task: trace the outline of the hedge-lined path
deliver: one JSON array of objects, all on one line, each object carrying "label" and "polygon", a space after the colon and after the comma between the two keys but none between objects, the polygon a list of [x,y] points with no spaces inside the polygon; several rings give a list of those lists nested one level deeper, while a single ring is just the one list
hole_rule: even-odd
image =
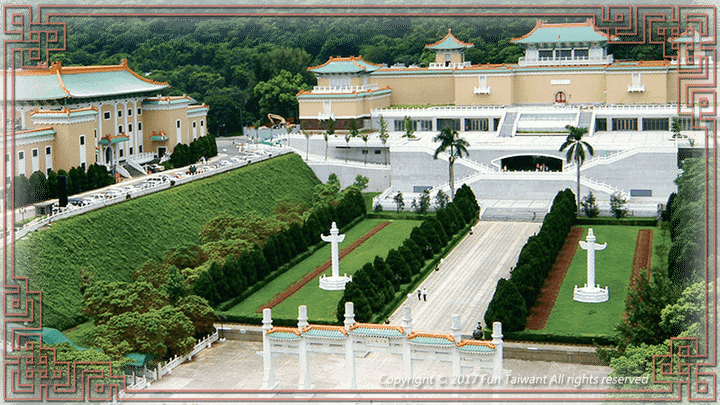
[{"label": "hedge-lined path", "polygon": [[[331,259],[320,265],[312,272],[306,275],[298,281],[290,286],[280,293],[267,303],[259,307],[256,312],[261,314],[264,308],[272,308],[279,304],[330,268],[332,263]],[[389,222],[382,222],[374,228],[355,241],[350,245],[346,247],[339,252],[339,260],[341,260],[350,253],[370,238],[390,224]]]},{"label": "hedge-lined path", "polygon": [[508,278],[512,267],[516,264],[520,251],[527,241],[528,237],[539,232],[542,223],[518,222],[498,222],[480,221],[475,226],[473,235],[467,235],[444,260],[439,271],[434,271],[420,284],[419,289],[426,288],[428,293],[428,302],[418,300],[414,291],[390,318],[391,324],[402,325],[403,308],[407,303],[412,309],[413,329],[419,331],[450,331],[452,314],[461,314],[461,333],[470,334],[476,329],[478,321],[482,321],[487,307],[493,296],[497,282],[501,278]]},{"label": "hedge-lined path", "polygon": [[580,241],[584,233],[584,228],[580,227],[573,227],[570,231],[542,288],[538,298],[527,319],[526,326],[526,330],[540,330],[544,329],[551,312],[559,293],[563,282],[577,250]]},{"label": "hedge-lined path", "polygon": [[643,270],[647,270],[648,280],[649,282],[651,269],[652,249],[652,244],[654,231],[650,229],[642,229],[638,231],[636,247],[634,255],[633,268],[630,284],[631,288],[635,283],[636,276]]}]

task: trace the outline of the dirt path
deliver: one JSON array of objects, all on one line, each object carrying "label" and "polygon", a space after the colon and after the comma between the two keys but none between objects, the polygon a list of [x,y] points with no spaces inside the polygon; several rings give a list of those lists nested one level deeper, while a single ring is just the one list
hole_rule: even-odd
[{"label": "dirt path", "polygon": [[652,243],[654,232],[653,230],[646,229],[642,229],[638,231],[636,247],[634,255],[633,268],[630,284],[630,288],[634,285],[636,278],[640,273],[642,271],[647,270],[648,281],[650,281],[650,274],[652,254]]},{"label": "dirt path", "polygon": [[[256,312],[261,314],[264,308],[272,308],[282,302],[310,282],[319,276],[331,267],[332,262],[329,260],[319,266],[312,272],[306,275],[298,281],[293,284],[277,295],[267,303],[259,307]],[[342,260],[344,257],[381,230],[390,224],[389,222],[383,222],[348,246],[343,249],[339,252],[339,260]]]},{"label": "dirt path", "polygon": [[527,319],[526,325],[526,329],[531,330],[541,330],[545,327],[552,309],[557,298],[562,284],[584,233],[584,228],[580,227],[573,227],[570,231],[556,259],[555,263],[551,269],[545,281],[541,290],[540,295]]}]

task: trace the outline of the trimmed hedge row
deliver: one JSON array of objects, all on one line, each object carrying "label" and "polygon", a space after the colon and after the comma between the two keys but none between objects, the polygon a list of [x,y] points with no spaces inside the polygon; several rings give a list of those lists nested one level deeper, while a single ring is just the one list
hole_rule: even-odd
[{"label": "trimmed hedge row", "polygon": [[594,218],[577,218],[574,224],[577,225],[610,225],[633,226],[648,226],[653,227],[657,226],[658,220],[655,218],[624,218],[620,220],[610,217],[598,217]]},{"label": "trimmed hedge row", "polygon": [[[612,346],[616,344],[614,336],[610,335],[585,336],[575,335],[567,335],[547,333],[540,331],[505,331],[503,328],[504,341],[523,341],[543,343],[559,343],[570,344]],[[492,330],[486,327],[483,332],[486,339],[491,339]]]},{"label": "trimmed hedge row", "polygon": [[354,302],[355,318],[358,322],[368,322],[373,318],[373,314],[383,313],[384,308],[398,300],[397,291],[404,290],[404,294],[400,294],[401,298],[407,294],[424,269],[426,261],[431,260],[446,247],[453,238],[469,224],[474,224],[478,217],[479,209],[475,195],[467,185],[463,185],[457,192],[453,202],[437,212],[435,216],[427,216],[421,224],[413,229],[409,238],[397,249],[391,249],[384,260],[377,255],[372,263],[368,262],[353,275],[353,281],[347,284],[343,296],[339,301],[336,314],[339,323],[344,322],[345,303],[349,301]]},{"label": "trimmed hedge row", "polygon": [[502,279],[498,280],[495,293],[484,316],[485,324],[490,325],[496,321],[502,322],[505,331],[519,331],[525,328],[526,319],[538,296],[542,286],[571,228],[576,217],[576,206],[574,193],[569,189],[565,189],[557,194],[538,234],[530,237],[521,251],[516,265],[511,272],[510,280]]},{"label": "trimmed hedge row", "polygon": [[320,235],[335,221],[339,227],[344,227],[355,220],[364,218],[366,207],[360,191],[355,188],[348,188],[336,207],[330,204],[312,211],[302,226],[296,223],[284,230],[269,237],[264,246],[255,245],[252,249],[236,258],[231,254],[222,266],[215,262],[211,263],[208,270],[200,274],[193,287],[193,293],[208,300],[211,306],[216,307],[221,303],[235,298],[235,294],[259,283],[265,284],[287,270],[291,261],[301,255],[307,254],[311,246],[317,245],[321,240]]}]

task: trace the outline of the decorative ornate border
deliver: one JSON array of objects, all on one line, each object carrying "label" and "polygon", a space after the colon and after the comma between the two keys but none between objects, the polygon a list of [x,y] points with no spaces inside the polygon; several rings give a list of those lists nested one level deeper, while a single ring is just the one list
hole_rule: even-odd
[{"label": "decorative ornate border", "polygon": [[[716,167],[714,150],[709,150],[707,144],[717,145],[717,98],[716,65],[717,31],[716,10],[714,6],[646,5],[567,6],[531,5],[515,6],[481,5],[232,5],[123,6],[39,5],[36,12],[28,5],[3,5],[3,31],[7,39],[3,40],[3,81],[10,84],[3,95],[3,129],[12,154],[11,167],[15,167],[14,128],[8,126],[4,117],[14,117],[14,69],[47,69],[50,52],[66,51],[67,27],[62,20],[71,17],[238,17],[374,17],[381,13],[385,17],[469,17],[486,18],[515,16],[546,18],[570,16],[592,18],[599,29],[619,38],[618,44],[663,44],[664,56],[669,57],[678,46],[667,41],[691,27],[704,39],[698,47],[713,58],[697,57],[693,69],[684,69],[678,76],[678,94],[692,109],[693,129],[705,132],[706,181],[717,191]],[[20,348],[20,339],[31,334],[39,335],[40,327],[8,328],[8,323],[42,324],[41,304],[42,292],[29,290],[27,277],[15,276],[14,231],[5,221],[2,232],[11,240],[3,246],[4,343],[14,351],[3,355],[4,398],[10,400],[55,400],[76,401],[119,400],[118,391],[127,387],[124,377],[113,375],[112,367],[102,363],[69,363],[56,361],[56,351],[31,342]],[[516,394],[511,400],[567,400],[567,398],[551,398],[547,394],[660,394],[663,400],[716,401],[716,373],[701,370],[718,364],[708,341],[701,348],[697,338],[672,338],[670,354],[655,356],[654,384],[667,384],[667,389],[655,391],[541,390],[470,390],[467,394]],[[403,394],[419,393],[414,390],[365,391],[361,390],[308,390],[309,393],[348,393],[348,400],[358,400],[357,394],[378,395],[374,400],[403,400]],[[225,392],[222,398],[192,397],[213,390],[178,391],[194,398],[172,400],[257,401],[261,391],[239,390]],[[705,310],[705,330],[715,337],[717,317],[714,291],[706,288],[707,300],[711,306]],[[717,257],[717,218],[713,216],[706,221],[705,232],[709,242],[705,257]],[[706,261],[705,283],[716,279],[716,263]],[[433,396],[455,394],[453,390],[425,390],[436,401],[458,400]],[[502,398],[481,395],[476,398],[462,398],[469,401],[502,402]],[[705,198],[706,207],[718,207],[714,194]],[[13,176],[3,164],[3,177]],[[534,394],[538,397],[518,397],[518,394]],[[604,399],[582,396],[583,401]],[[244,393],[245,397],[230,398]],[[294,400],[277,398],[273,401]],[[10,224],[15,220],[13,211]]]}]

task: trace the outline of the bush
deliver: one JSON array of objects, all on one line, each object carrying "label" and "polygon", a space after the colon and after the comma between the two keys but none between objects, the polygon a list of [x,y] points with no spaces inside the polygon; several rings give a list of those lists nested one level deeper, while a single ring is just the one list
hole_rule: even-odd
[{"label": "bush", "polygon": [[599,213],[599,209],[596,203],[596,199],[591,191],[588,196],[584,197],[581,202],[582,210],[588,218],[592,218],[597,217]]}]

